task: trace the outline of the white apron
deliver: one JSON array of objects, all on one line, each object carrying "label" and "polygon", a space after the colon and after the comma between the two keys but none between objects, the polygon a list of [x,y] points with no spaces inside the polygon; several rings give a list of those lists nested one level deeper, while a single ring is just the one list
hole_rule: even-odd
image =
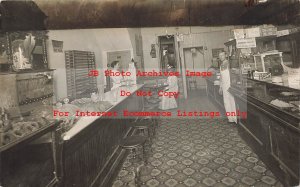
[{"label": "white apron", "polygon": [[128,72],[130,72],[130,77],[129,75],[128,80],[132,81],[131,82],[131,84],[136,84],[136,69],[134,65],[134,63],[130,63],[129,65]]},{"label": "white apron", "polygon": [[[177,108],[177,104],[176,100],[174,96],[173,97],[165,96],[161,96],[162,98],[161,102],[159,104],[159,109],[163,110],[167,110],[175,108]],[[178,92],[178,81],[176,76],[169,76],[167,82],[169,86],[166,88],[168,88],[167,92]]]},{"label": "white apron", "polygon": [[[230,86],[230,73],[228,68],[227,68],[224,70],[223,71],[220,67],[221,81],[220,86],[222,87],[224,103],[225,108],[226,112],[232,112],[236,113],[236,107],[234,97],[230,94],[228,90]],[[237,123],[237,119],[235,114],[234,116],[227,116],[229,122],[233,122]]]},{"label": "white apron", "polygon": [[[110,78],[112,82],[112,86],[111,90],[115,89],[121,86],[121,82],[123,79],[124,78],[120,75],[121,76],[110,76]],[[119,72],[113,69],[112,72],[117,73],[115,72]]]}]

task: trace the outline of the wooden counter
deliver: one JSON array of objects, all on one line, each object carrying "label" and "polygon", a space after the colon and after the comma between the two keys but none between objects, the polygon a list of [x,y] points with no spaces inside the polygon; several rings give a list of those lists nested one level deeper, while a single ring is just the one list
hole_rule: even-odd
[{"label": "wooden counter", "polygon": [[265,84],[262,81],[259,86],[260,90],[253,90],[253,88],[244,90],[233,86],[230,88],[230,92],[234,95],[236,103],[237,110],[243,111],[247,111],[247,119],[238,119],[239,129],[239,133],[241,136],[266,164],[271,170],[281,181],[286,186],[295,186],[299,185],[299,179],[300,157],[299,149],[300,145],[300,126],[299,122],[300,118],[299,114],[286,111],[268,103],[274,99],[269,95],[271,92],[269,85]]},{"label": "wooden counter", "polygon": [[215,103],[216,103],[221,110],[224,110],[224,106],[223,95],[220,95],[219,92],[220,86],[215,84],[216,83],[220,83],[219,81],[215,82],[215,81],[209,78],[206,78],[206,82],[207,86],[206,88],[207,96]]},{"label": "wooden counter", "polygon": [[114,91],[126,90],[132,93],[132,95],[127,97],[123,96],[114,97],[115,92],[107,92],[105,98],[110,100],[115,105],[106,111],[114,111],[118,112],[119,116],[114,118],[110,117],[82,117],[74,126],[74,127],[65,134],[63,144],[64,149],[63,153],[64,181],[63,186],[67,187],[72,186],[78,186],[82,187],[93,186],[109,186],[108,183],[124,155],[124,151],[119,146],[121,140],[132,133],[131,122],[135,119],[122,117],[122,112],[125,108],[130,111],[141,111],[143,107],[143,97],[134,94],[137,90],[141,89],[144,85],[135,85],[128,87],[121,87]]}]

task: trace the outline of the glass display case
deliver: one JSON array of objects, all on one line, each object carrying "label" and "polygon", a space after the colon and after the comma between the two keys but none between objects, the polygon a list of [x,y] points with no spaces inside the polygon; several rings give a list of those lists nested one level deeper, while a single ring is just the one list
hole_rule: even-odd
[{"label": "glass display case", "polygon": [[247,91],[247,95],[248,95],[276,108],[293,116],[300,119],[300,90],[294,89],[287,87],[273,84],[262,81],[255,80],[251,79],[247,79],[246,86],[245,84]]},{"label": "glass display case", "polygon": [[[247,111],[247,117],[243,118],[239,117],[238,122],[239,126],[238,131],[251,148],[256,150],[258,154],[277,177],[283,182],[284,186],[296,186],[299,182],[299,176],[300,158],[299,145],[300,97],[300,71],[297,58],[299,57],[296,45],[300,41],[294,38],[290,40],[298,41],[287,44],[287,42],[282,42],[277,47],[275,44],[278,37],[262,37],[256,38],[256,48],[246,49],[237,49],[233,51],[230,46],[235,46],[235,40],[225,43],[229,48],[229,54],[231,86],[229,92],[234,96],[237,110],[242,111]],[[267,50],[262,50],[263,44],[267,42],[273,45]],[[287,53],[293,55],[293,59],[282,54]],[[281,40],[286,41],[283,37]],[[292,46],[294,50],[290,50]]]},{"label": "glass display case", "polygon": [[283,74],[283,68],[282,63],[283,65],[282,56],[282,52],[279,52],[275,50],[276,51],[271,51],[259,54],[253,55],[254,60],[255,64],[255,70],[261,72],[267,72],[272,74],[272,76],[278,76]]}]

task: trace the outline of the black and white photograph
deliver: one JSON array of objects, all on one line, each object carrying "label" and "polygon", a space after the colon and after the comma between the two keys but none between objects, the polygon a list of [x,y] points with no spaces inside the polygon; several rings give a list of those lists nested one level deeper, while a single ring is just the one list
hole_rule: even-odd
[{"label": "black and white photograph", "polygon": [[0,187],[228,187],[299,187],[300,175],[300,0],[0,0]]}]

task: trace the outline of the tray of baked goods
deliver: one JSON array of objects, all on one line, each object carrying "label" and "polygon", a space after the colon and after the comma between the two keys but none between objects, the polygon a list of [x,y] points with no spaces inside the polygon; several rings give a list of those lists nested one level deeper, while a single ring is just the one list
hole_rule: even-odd
[{"label": "tray of baked goods", "polygon": [[34,111],[32,112],[33,116],[28,113],[17,117],[12,115],[9,110],[2,107],[0,110],[0,152],[8,149],[12,147],[30,140],[35,137],[41,136],[46,133],[51,131],[52,129],[56,127],[58,121],[48,118],[48,116],[44,116],[40,114],[37,116],[34,115]]}]

